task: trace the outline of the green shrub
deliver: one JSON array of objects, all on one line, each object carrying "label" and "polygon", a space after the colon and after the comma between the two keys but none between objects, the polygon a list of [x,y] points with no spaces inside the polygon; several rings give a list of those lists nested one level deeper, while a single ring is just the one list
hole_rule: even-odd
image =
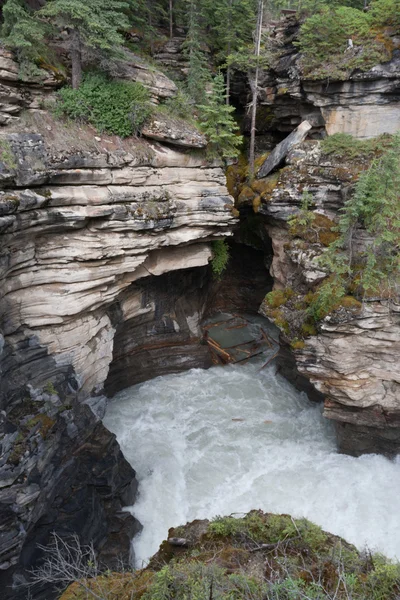
[{"label": "green shrub", "polygon": [[208,527],[208,531],[214,535],[224,537],[231,536],[235,535],[244,529],[243,520],[228,516],[226,517],[216,516],[210,523]]},{"label": "green shrub", "polygon": [[[389,60],[392,54],[393,45],[387,33],[383,28],[390,24],[397,27],[400,25],[399,0],[376,0],[372,4],[369,12],[346,6],[323,5],[321,9],[306,20],[301,27],[298,45],[302,54],[301,64],[305,75],[313,79],[329,78],[339,80],[347,78],[350,72],[356,69],[364,71],[381,62]],[[353,39],[353,48],[347,49],[347,39]]]},{"label": "green shrub", "polygon": [[226,269],[229,261],[229,249],[228,244],[226,240],[217,240],[212,243],[212,247],[213,255],[212,259],[211,264],[213,275],[215,279],[219,280]]},{"label": "green shrub", "polygon": [[400,27],[400,0],[376,0],[371,3],[370,10],[370,17],[373,25],[379,27],[389,26]]},{"label": "green shrub", "polygon": [[100,131],[125,137],[139,134],[144,123],[151,113],[148,90],[138,83],[127,82],[111,80],[102,74],[89,73],[84,76],[83,82],[77,91],[68,87],[60,90],[56,107],[56,114],[66,116],[72,119],[92,124]]},{"label": "green shrub", "polygon": [[218,600],[242,600],[246,598],[254,600],[264,600],[266,592],[266,586],[262,582],[243,573],[230,574],[225,570],[214,564],[207,564],[198,561],[186,564],[178,563],[171,563],[160,570],[141,598],[145,600],[208,600],[213,599]]},{"label": "green shrub", "polygon": [[185,90],[178,88],[177,94],[170,98],[169,98],[161,105],[158,107],[162,110],[166,110],[174,116],[187,120],[192,121],[193,117],[194,104],[189,95]]},{"label": "green shrub", "polygon": [[324,154],[330,155],[337,158],[343,158],[349,160],[372,159],[389,148],[393,140],[391,135],[384,134],[375,138],[364,140],[359,140],[348,134],[342,133],[338,133],[327,137],[321,142],[321,148]]}]

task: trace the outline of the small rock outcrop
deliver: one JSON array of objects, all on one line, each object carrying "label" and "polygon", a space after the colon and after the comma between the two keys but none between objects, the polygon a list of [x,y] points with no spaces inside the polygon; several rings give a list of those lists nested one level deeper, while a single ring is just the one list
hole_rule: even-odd
[{"label": "small rock outcrop", "polygon": [[[181,600],[193,594],[193,590],[198,590],[201,598],[227,597],[248,598],[281,598],[287,591],[294,598],[318,596],[322,598],[328,598],[334,595],[340,600],[345,600],[350,590],[356,600],[373,600],[384,588],[387,600],[395,600],[399,587],[398,581],[399,565],[366,552],[361,552],[341,538],[326,532],[306,519],[294,519],[288,515],[266,514],[258,510],[254,510],[241,518],[229,517],[218,517],[212,521],[198,520],[169,530],[168,537],[162,544],[146,568],[132,573],[112,573],[105,577],[94,577],[87,582],[93,594],[110,593],[115,600],[123,600],[128,596],[134,600],[164,594]],[[65,591],[60,600],[84,600],[86,592],[79,583],[75,582]]]}]

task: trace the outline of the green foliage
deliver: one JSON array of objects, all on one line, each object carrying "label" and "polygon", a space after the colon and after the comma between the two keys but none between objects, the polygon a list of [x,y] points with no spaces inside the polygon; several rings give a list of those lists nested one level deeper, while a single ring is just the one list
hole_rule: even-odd
[{"label": "green foliage", "polygon": [[[354,193],[344,206],[338,227],[339,237],[328,249],[321,259],[322,266],[330,272],[331,276],[321,284],[315,299],[310,306],[310,314],[316,319],[322,318],[338,305],[348,291],[355,293],[366,300],[370,297],[386,298],[397,297],[400,287],[400,134],[393,138],[390,148],[379,158],[374,159],[369,169],[361,174],[355,188]],[[354,240],[361,228],[366,231],[372,241],[363,244],[355,251]]]},{"label": "green foliage", "polygon": [[[322,6],[319,10],[306,19],[300,30],[300,37],[297,43],[302,54],[301,64],[304,74],[314,79],[329,78],[338,80],[345,79],[354,69],[367,70],[376,64],[390,59],[393,47],[390,39],[381,28],[390,23],[396,26],[400,26],[399,5],[400,0],[375,0],[372,4],[371,11],[367,12],[348,6],[339,6],[331,3]],[[352,39],[354,47],[347,50],[347,39]]]},{"label": "green foliage", "polygon": [[245,598],[256,600],[264,600],[266,589],[264,584],[254,578],[239,573],[230,575],[227,571],[213,564],[209,565],[196,561],[188,564],[176,563],[171,563],[160,570],[146,591],[142,596],[142,600],[208,600],[212,598],[216,600],[241,600]]},{"label": "green foliage", "polygon": [[227,56],[244,46],[252,43],[252,34],[256,25],[256,2],[253,0],[220,0],[216,3],[210,0],[206,0],[207,11],[206,16],[207,21],[211,24],[210,42],[217,60],[220,64],[224,64]]},{"label": "green foliage", "polygon": [[374,138],[363,140],[359,140],[348,134],[338,133],[331,136],[327,136],[321,143],[321,148],[324,153],[331,156],[348,160],[365,160],[372,159],[381,154],[390,147],[392,140],[392,136],[385,134]]},{"label": "green foliage", "polygon": [[123,44],[123,39],[119,31],[129,28],[129,23],[124,12],[129,8],[129,3],[122,0],[78,0],[49,0],[38,13],[40,17],[48,19],[57,26],[71,28],[79,32],[80,40],[85,46],[111,52]]},{"label": "green foliage", "polygon": [[370,8],[370,15],[373,25],[379,27],[392,26],[397,28],[400,27],[400,0],[372,0]]},{"label": "green foliage", "polygon": [[36,66],[34,61],[38,61],[41,55],[46,53],[44,39],[47,29],[46,24],[40,21],[36,16],[33,10],[29,8],[23,0],[7,0],[2,10],[3,18],[3,24],[1,28],[1,37],[4,44],[9,48],[15,51],[20,65],[19,76],[21,80],[36,79],[40,80],[43,76],[43,72]]},{"label": "green foliage", "polygon": [[178,90],[175,96],[167,99],[160,107],[175,116],[189,121],[193,120],[193,102],[191,98],[187,92],[183,89],[178,87]]},{"label": "green foliage", "polygon": [[57,393],[57,391],[52,381],[49,380],[43,388],[46,393],[52,395],[56,395]]},{"label": "green foliage", "polygon": [[226,537],[235,535],[244,529],[243,520],[229,516],[227,517],[216,516],[210,523],[208,527],[208,531],[212,534],[218,536]]},{"label": "green foliage", "polygon": [[266,295],[265,300],[266,304],[271,308],[277,308],[285,304],[289,299],[293,297],[294,291],[290,288],[286,288],[283,290],[275,290],[270,292]]},{"label": "green foliage", "polygon": [[314,212],[310,210],[313,202],[312,194],[308,190],[304,190],[302,194],[300,209],[299,213],[289,218],[288,222],[289,226],[289,232],[293,235],[297,235],[299,230],[309,229],[313,224],[316,218],[316,216]]},{"label": "green foliage", "polygon": [[227,267],[229,260],[229,249],[228,244],[226,240],[217,240],[212,243],[213,258],[212,258],[211,264],[213,275],[215,279],[219,280]]},{"label": "green foliage", "polygon": [[125,137],[133,134],[137,135],[151,112],[151,107],[149,101],[149,93],[141,84],[137,83],[114,81],[101,74],[90,73],[85,76],[82,84],[78,90],[67,87],[60,90],[58,94],[59,99],[56,108],[56,114],[66,116],[72,119],[92,124],[101,132],[105,132]]},{"label": "green foliage", "polygon": [[381,555],[374,555],[374,570],[368,574],[368,578],[366,583],[366,587],[373,600],[384,600],[400,593],[400,564],[389,562],[386,558]]},{"label": "green foliage", "polygon": [[207,83],[211,80],[209,67],[204,50],[204,36],[201,25],[201,11],[202,7],[201,0],[187,0],[188,22],[188,32],[183,47],[183,51],[188,61],[189,65],[186,84],[189,95],[197,104],[204,102],[205,98]]},{"label": "green foliage", "polygon": [[0,139],[0,161],[5,165],[7,169],[14,170],[17,166],[16,159],[11,147],[10,143],[5,139]]},{"label": "green foliage", "polygon": [[234,108],[226,104],[226,95],[224,79],[221,73],[214,78],[211,92],[207,97],[206,102],[198,107],[200,120],[200,127],[207,138],[208,142],[208,154],[210,158],[215,158],[219,157],[223,160],[234,158],[238,156],[240,152],[239,148],[242,144],[242,136],[237,135],[238,128],[232,116]]}]

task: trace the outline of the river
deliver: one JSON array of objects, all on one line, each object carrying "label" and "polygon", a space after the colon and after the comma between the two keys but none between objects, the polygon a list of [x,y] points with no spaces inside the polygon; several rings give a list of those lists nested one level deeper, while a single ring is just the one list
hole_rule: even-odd
[{"label": "river", "polygon": [[400,460],[390,461],[382,456],[370,455],[354,458],[336,453],[333,425],[322,417],[321,407],[309,401],[304,394],[298,392],[270,365],[260,371],[263,360],[257,359],[246,364],[212,368],[207,371],[196,369],[180,374],[159,377],[122,391],[110,401],[104,424],[116,434],[125,456],[137,472],[140,493],[132,511],[143,525],[143,532],[133,540],[137,566],[142,566],[156,550],[170,528],[195,519],[246,512],[255,509],[307,518],[333,533],[340,535],[361,549],[366,546],[392,557],[400,557]]}]

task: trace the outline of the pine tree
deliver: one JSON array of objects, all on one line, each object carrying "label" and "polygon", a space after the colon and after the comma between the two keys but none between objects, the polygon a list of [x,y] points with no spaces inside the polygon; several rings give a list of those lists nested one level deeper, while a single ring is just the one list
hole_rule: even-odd
[{"label": "pine tree", "polygon": [[212,90],[207,99],[207,102],[203,105],[199,106],[200,114],[201,127],[207,138],[209,143],[208,150],[210,158],[220,157],[225,163],[227,159],[237,157],[239,153],[239,147],[242,143],[242,136],[237,135],[238,128],[232,116],[234,108],[226,104],[226,90],[223,76],[220,72],[214,79],[212,85]]},{"label": "pine tree", "polygon": [[[252,32],[255,26],[255,16],[256,8],[254,0],[221,0],[213,6],[213,44],[217,52],[217,59],[221,63],[225,63],[228,56],[237,51],[245,44],[250,43],[252,36]],[[227,103],[229,103],[231,72],[232,68],[228,61],[226,68],[227,98]]]},{"label": "pine tree", "polygon": [[188,92],[191,97],[198,105],[205,101],[206,86],[210,79],[210,73],[206,57],[202,48],[204,37],[200,23],[201,15],[201,8],[199,0],[188,0],[188,32],[185,42],[183,46],[184,52],[188,59],[189,64],[189,68],[187,76],[187,86]]},{"label": "pine tree", "polygon": [[107,52],[112,52],[123,44],[123,39],[118,30],[128,28],[129,23],[124,12],[129,6],[128,2],[121,0],[50,0],[38,13],[40,17],[48,19],[57,26],[68,28],[70,35],[70,48],[72,67],[72,88],[77,89],[82,81],[82,50],[85,46]]},{"label": "pine tree", "polygon": [[44,24],[37,19],[35,13],[26,4],[23,0],[8,0],[3,8],[3,24],[1,30],[1,38],[5,45],[16,51],[19,61],[29,60],[33,60],[38,57],[43,46],[43,41],[46,29]]}]

